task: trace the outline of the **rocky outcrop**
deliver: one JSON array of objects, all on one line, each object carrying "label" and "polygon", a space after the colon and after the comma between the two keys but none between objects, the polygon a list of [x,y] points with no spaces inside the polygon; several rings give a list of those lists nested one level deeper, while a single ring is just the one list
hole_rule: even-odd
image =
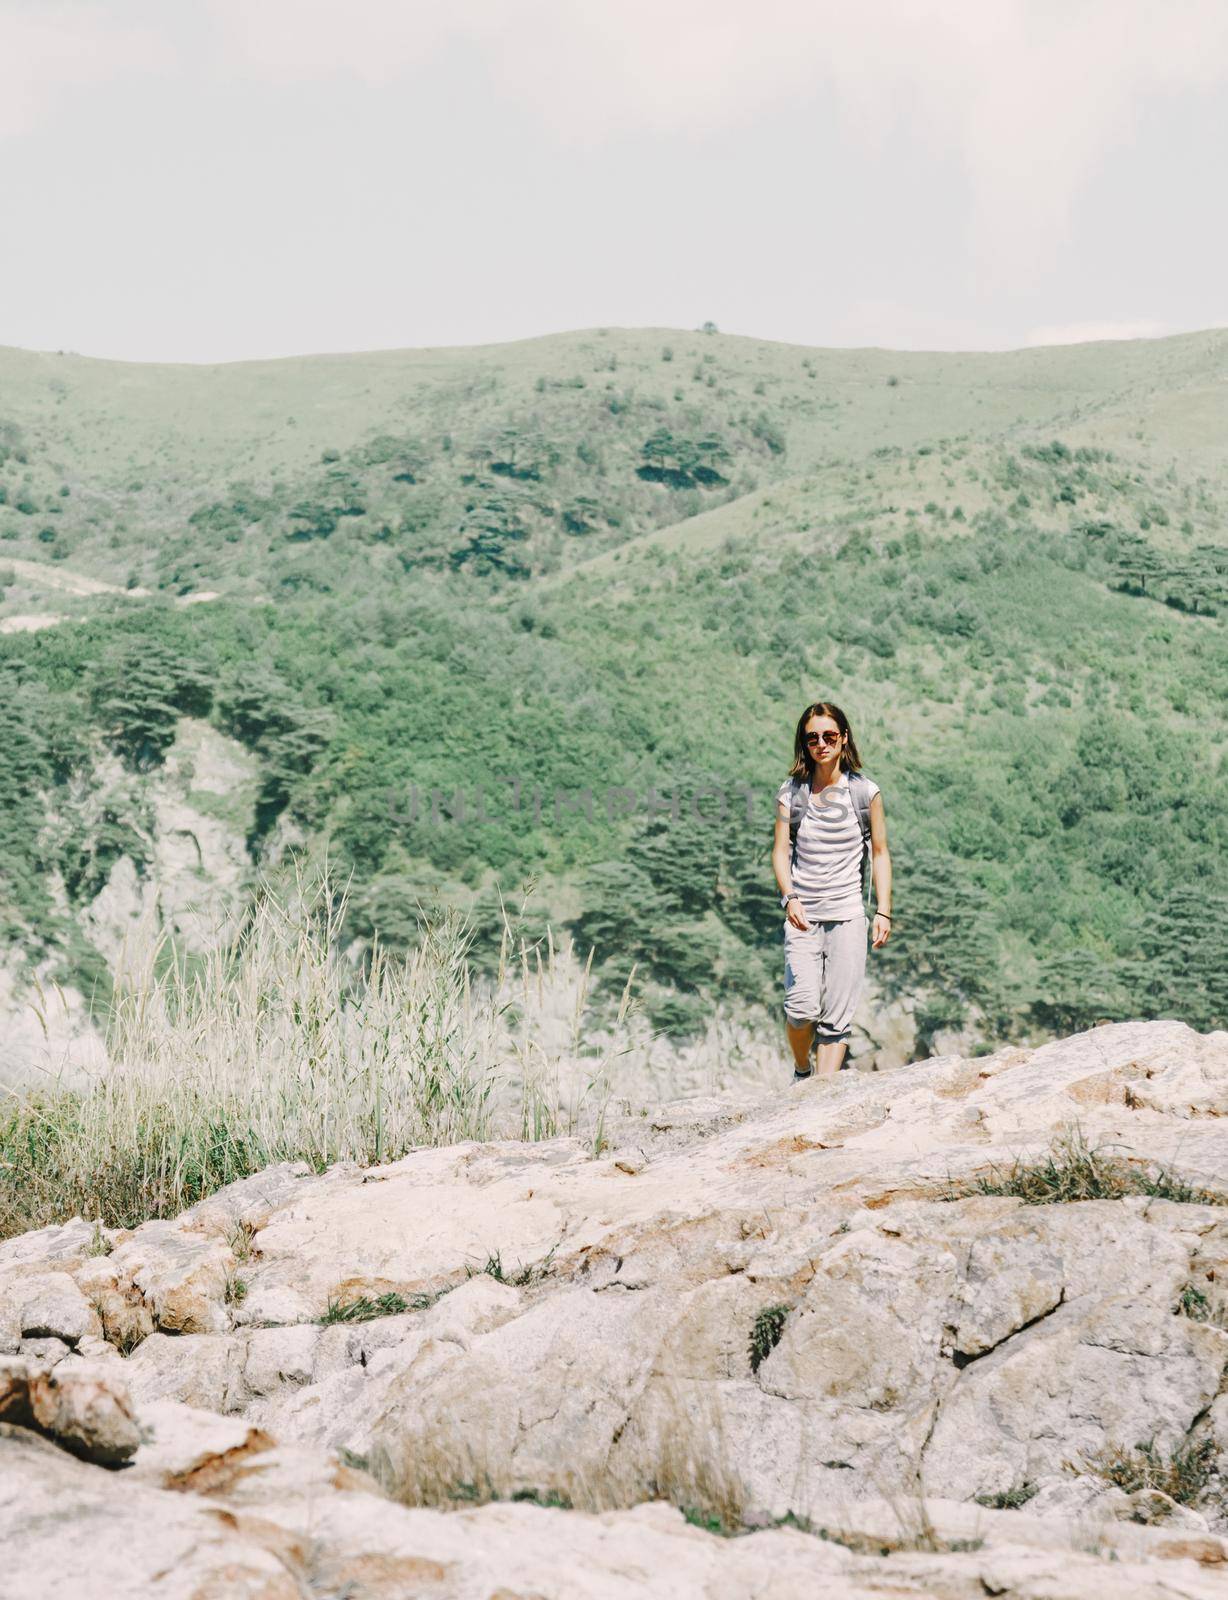
[{"label": "rocky outcrop", "polygon": [[104,1365],[86,1360],[59,1363],[54,1370],[42,1371],[16,1358],[0,1358],[0,1421],[37,1430],[82,1459],[104,1465],[117,1465],[127,1461],[138,1448],[140,1437],[126,1386]]},{"label": "rocky outcrop", "polygon": [[728,1540],[692,1524],[680,1509],[661,1501],[595,1514],[525,1503],[498,1503],[447,1513],[395,1504],[367,1474],[324,1450],[281,1445],[240,1421],[165,1402],[143,1408],[140,1445],[125,1471],[109,1470],[74,1458],[31,1429],[0,1418],[0,1523],[6,1592],[32,1599],[95,1593],[113,1600],[194,1600],[211,1593],[237,1600],[302,1600],[341,1593],[362,1600],[468,1600],[472,1597],[586,1597],[590,1600],[664,1600],[683,1595],[783,1600],[812,1592],[847,1600],[911,1596],[1114,1596],[1114,1600],[1212,1600],[1224,1591],[1228,1541],[1209,1533],[971,1508],[939,1497],[912,1505],[875,1500],[832,1506],[822,1525],[769,1528]]},{"label": "rocky outcrop", "polygon": [[[181,951],[197,953],[223,946],[238,931],[252,865],[246,843],[259,781],[259,760],[237,742],[198,718],[180,718],[175,740],[157,772],[134,777],[111,752],[97,751],[88,777],[58,793],[48,813],[42,838],[50,861],[66,839],[82,849],[99,834],[111,814],[124,818],[141,838],[145,856],[139,865],[126,853],[114,861],[104,883],[89,901],[72,904],[60,873],[52,870],[47,884],[61,920],[73,923],[115,974],[123,963],[139,965],[161,933],[170,934]],[[0,963],[0,1086],[22,1091],[85,1087],[106,1069],[107,1049],[84,993],[61,980],[59,960],[25,961],[13,953]]]},{"label": "rocky outcrop", "polygon": [[15,950],[0,957],[0,1089],[46,1091],[61,1087],[82,1087],[106,1066],[107,1054],[103,1040],[90,1019],[87,997],[75,986],[58,981],[55,962],[48,958],[26,964]]},{"label": "rocky outcrop", "polygon": [[[78,915],[83,930],[114,971],[121,963],[126,943],[167,931],[183,951],[200,952],[224,945],[238,930],[244,888],[252,870],[245,839],[258,780],[258,761],[244,747],[200,719],[184,717],[160,769],[141,780],[138,791],[149,816],[148,859],[139,869],[128,855],[119,857],[99,893]],[[72,826],[91,832],[101,811],[134,785],[115,756],[101,754],[71,818]]]},{"label": "rocky outcrop", "polygon": [[[574,1140],[426,1148],[380,1168],[279,1166],[210,1197],[176,1219],[123,1232],[76,1221],[0,1245],[0,1335],[19,1358],[59,1379],[86,1365],[122,1383],[136,1418],[159,1435],[121,1475],[135,1496],[191,1493],[228,1509],[233,1561],[253,1563],[250,1594],[315,1593],[312,1583],[357,1584],[356,1593],[791,1594],[822,1577],[832,1594],[1047,1594],[1105,1590],[1104,1553],[1113,1550],[1112,1594],[1210,1594],[1228,1580],[1228,1200],[1228,1037],[1165,1021],[1108,1025],[1035,1049],[935,1058],[895,1072],[789,1085],[767,1104],[685,1102],[615,1126],[599,1155]],[[977,1180],[1046,1157],[1074,1129],[1130,1182],[1071,1203],[1031,1204],[1015,1194],[977,1192]],[[303,1567],[304,1482],[321,1486],[310,1513],[317,1567]],[[728,1527],[762,1530],[728,1542],[687,1523],[676,1508]],[[177,1510],[167,1533],[212,1551],[199,1525]],[[254,1508],[289,1541],[253,1533]],[[417,1590],[403,1574],[398,1562],[425,1563]]]}]

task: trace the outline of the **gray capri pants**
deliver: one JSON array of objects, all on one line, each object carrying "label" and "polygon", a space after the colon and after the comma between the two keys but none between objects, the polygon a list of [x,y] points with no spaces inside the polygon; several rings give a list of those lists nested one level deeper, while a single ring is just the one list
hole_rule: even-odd
[{"label": "gray capri pants", "polygon": [[868,926],[864,909],[852,918],[839,921],[816,921],[810,909],[802,904],[809,927],[805,932],[784,918],[785,990],[784,1008],[787,1020],[796,1025],[812,1019],[818,1023],[815,1036],[819,1042],[836,1042],[849,1038],[865,972]]}]

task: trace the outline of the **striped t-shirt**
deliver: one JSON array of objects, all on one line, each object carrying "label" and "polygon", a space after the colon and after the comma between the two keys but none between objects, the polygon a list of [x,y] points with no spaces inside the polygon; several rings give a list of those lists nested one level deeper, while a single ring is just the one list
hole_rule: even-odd
[{"label": "striped t-shirt", "polygon": [[[809,807],[798,828],[796,858],[792,866],[791,887],[800,897],[808,920],[846,920],[864,912],[861,882],[862,834],[848,783],[849,774],[843,770],[829,787],[811,794]],[[786,779],[777,792],[777,814],[788,821],[791,780]],[[871,801],[880,787],[867,778]]]}]

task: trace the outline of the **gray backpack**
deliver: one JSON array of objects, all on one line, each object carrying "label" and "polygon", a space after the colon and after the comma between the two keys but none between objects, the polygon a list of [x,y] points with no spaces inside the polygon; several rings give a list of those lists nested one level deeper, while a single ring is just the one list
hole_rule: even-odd
[{"label": "gray backpack", "polygon": [[[869,812],[872,798],[869,783],[861,771],[848,771],[849,788],[861,831],[863,843],[861,866],[861,891],[863,900],[867,898],[870,880],[869,867],[871,848]],[[796,862],[798,828],[807,811],[811,795],[810,780],[803,776],[795,776],[790,779],[791,788],[789,793],[791,868]]]}]

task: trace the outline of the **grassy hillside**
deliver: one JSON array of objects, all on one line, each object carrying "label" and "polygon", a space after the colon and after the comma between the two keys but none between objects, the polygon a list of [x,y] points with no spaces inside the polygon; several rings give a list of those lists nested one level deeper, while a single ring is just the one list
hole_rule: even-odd
[{"label": "grassy hillside", "polygon": [[[499,893],[523,910],[526,933],[565,920],[596,949],[608,996],[638,960],[660,1025],[684,1032],[718,996],[778,1008],[780,918],[769,863],[773,792],[789,761],[792,724],[808,699],[834,698],[850,712],[867,769],[883,787],[894,853],[896,938],[873,967],[884,995],[917,996],[920,1039],[972,1017],[993,1037],[1075,1028],[1101,1016],[1182,1015],[1199,1026],[1228,1025],[1228,827],[1224,805],[1228,579],[1228,333],[974,356],[815,350],[674,330],[594,331],[503,346],[196,367],[147,367],[0,351],[0,672],[0,917],[11,944],[60,952],[65,974],[91,966],[78,918],[120,852],[142,859],[139,806],[71,845],[46,825],[107,745],[138,775],[157,766],[182,715],[207,716],[256,754],[263,777],[249,842],[254,865],[295,837],[327,846],[354,875],[350,933],[403,946],[418,937],[417,899],[472,906],[481,958],[491,952]],[[673,827],[642,812],[648,788],[689,798],[711,784],[756,796],[705,826]],[[456,825],[447,798],[482,787],[489,821]],[[607,817],[605,794],[624,784],[641,800],[638,815]],[[553,813],[554,792],[588,789],[596,804]]]}]

